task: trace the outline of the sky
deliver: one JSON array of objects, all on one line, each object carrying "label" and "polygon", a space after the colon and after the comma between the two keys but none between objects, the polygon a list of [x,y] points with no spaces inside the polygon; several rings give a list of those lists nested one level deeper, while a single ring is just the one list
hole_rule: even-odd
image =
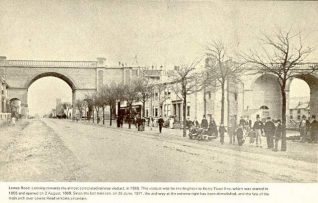
[{"label": "sky", "polygon": [[50,113],[53,108],[56,109],[56,99],[61,99],[61,102],[65,102],[72,103],[72,90],[68,84],[62,80],[54,77],[45,77],[35,81],[29,88],[28,93],[28,104],[29,114],[34,116],[36,114],[41,116]]},{"label": "sky", "polygon": [[[5,56],[9,59],[56,60],[94,60],[98,57],[105,57],[109,66],[116,64],[120,61],[129,64],[167,66],[176,65],[189,62],[204,54],[207,43],[217,40],[225,42],[229,55],[246,51],[252,48],[258,48],[258,41],[262,33],[271,34],[279,28],[284,30],[292,28],[295,32],[301,31],[304,43],[313,47],[318,47],[318,2],[272,1],[206,1],[202,2],[194,1],[113,1],[91,0],[31,0],[27,1],[21,0],[0,0],[0,55]],[[315,50],[307,60],[318,62],[318,54]],[[48,88],[52,84],[43,82],[42,86]]]}]

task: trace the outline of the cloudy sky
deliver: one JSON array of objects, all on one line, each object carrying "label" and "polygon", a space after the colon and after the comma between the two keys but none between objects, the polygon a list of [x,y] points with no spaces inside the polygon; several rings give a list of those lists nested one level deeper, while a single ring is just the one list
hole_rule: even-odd
[{"label": "cloudy sky", "polygon": [[[139,65],[171,65],[183,63],[203,54],[207,43],[213,40],[221,40],[225,42],[229,53],[235,53],[257,47],[257,40],[261,33],[271,33],[278,28],[287,29],[292,28],[296,31],[302,31],[306,45],[318,47],[318,3],[314,2],[258,1],[209,1],[202,2],[176,1],[149,2],[143,1],[113,1],[91,0],[31,0],[27,1],[21,0],[0,0],[0,55],[5,55],[9,59],[69,60],[94,60],[99,56],[106,57],[109,65],[116,64],[120,61],[130,64],[136,63],[136,58]],[[310,61],[318,61],[317,51],[310,56]],[[43,82],[42,86],[52,86],[51,82]]]}]

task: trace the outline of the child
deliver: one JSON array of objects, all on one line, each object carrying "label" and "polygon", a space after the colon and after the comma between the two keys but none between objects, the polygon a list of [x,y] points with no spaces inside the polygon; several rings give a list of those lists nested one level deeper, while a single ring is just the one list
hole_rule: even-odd
[{"label": "child", "polygon": [[223,123],[221,123],[219,129],[220,137],[220,141],[223,146],[224,143],[224,133],[227,132],[225,128]]},{"label": "child", "polygon": [[249,128],[247,136],[250,138],[249,141],[250,144],[253,144],[255,140],[256,136],[256,132],[251,128]]}]

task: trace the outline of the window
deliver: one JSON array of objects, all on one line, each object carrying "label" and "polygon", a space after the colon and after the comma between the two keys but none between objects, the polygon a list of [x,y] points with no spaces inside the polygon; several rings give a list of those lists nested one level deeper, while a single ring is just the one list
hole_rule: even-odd
[{"label": "window", "polygon": [[300,114],[299,116],[298,114],[297,119],[300,120],[301,118]]},{"label": "window", "polygon": [[293,119],[293,115],[290,115],[290,119]]},{"label": "window", "polygon": [[300,114],[301,112],[300,108],[299,110],[298,108],[297,113]]},{"label": "window", "polygon": [[165,115],[170,116],[171,114],[171,105],[169,104],[167,104],[167,114]]},{"label": "window", "polygon": [[155,117],[159,116],[158,115],[158,108],[155,108]]},{"label": "window", "polygon": [[187,116],[190,116],[190,106],[187,106]]},{"label": "window", "polygon": [[149,112],[147,108],[146,110],[146,117],[150,116],[149,115]]},{"label": "window", "polygon": [[236,93],[234,93],[234,98],[236,102],[237,100],[238,94]]},{"label": "window", "polygon": [[291,108],[290,110],[290,114],[293,114],[293,110]]}]

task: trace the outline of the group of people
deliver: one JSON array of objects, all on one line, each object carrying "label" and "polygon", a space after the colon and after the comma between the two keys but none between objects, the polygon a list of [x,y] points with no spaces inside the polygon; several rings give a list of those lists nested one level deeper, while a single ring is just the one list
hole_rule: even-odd
[{"label": "group of people", "polygon": [[261,122],[259,114],[258,116],[257,114],[256,119],[252,127],[251,122],[247,123],[243,118],[241,118],[238,129],[236,131],[238,139],[238,145],[242,145],[246,139],[246,137],[249,137],[250,139],[249,143],[253,145],[255,141],[256,147],[262,147],[265,145],[264,140],[265,138],[266,140],[266,144],[267,148],[277,152],[278,148],[278,142],[281,140],[283,129],[280,119],[274,120],[270,118],[272,117],[267,117],[265,122]]},{"label": "group of people", "polygon": [[[238,127],[229,127],[228,132],[231,144],[235,144],[237,139],[237,143],[240,147],[245,143],[246,137],[250,137],[250,145],[255,143],[257,147],[263,147],[264,142],[262,137],[266,137],[267,148],[277,151],[278,147],[278,143],[281,138],[282,134],[282,127],[281,120],[272,120],[269,116],[266,121],[267,122],[262,122],[259,115],[257,115],[256,120],[253,125],[252,120],[246,120],[241,117],[239,122]],[[218,128],[214,120],[211,116],[209,123],[204,114],[200,124],[197,120],[191,121],[188,117],[187,122],[187,128],[190,129],[193,127],[198,127],[203,129],[207,129],[209,136],[215,136],[216,138],[220,137],[220,143],[224,145],[224,137],[227,130],[222,122]]]},{"label": "group of people", "polygon": [[[247,137],[249,137],[249,142],[251,145],[255,143],[256,147],[266,147],[274,151],[278,151],[278,144],[282,137],[283,127],[280,119],[273,120],[271,117],[267,117],[265,121],[261,121],[261,119],[259,115],[256,116],[256,120],[253,124],[251,120],[245,120],[242,116],[239,122],[238,127],[230,126],[227,130],[222,122],[218,128],[215,121],[212,117],[208,120],[204,114],[200,124],[196,119],[192,121],[188,118],[186,122],[186,126],[190,131],[193,127],[205,129],[205,132],[207,132],[208,136],[212,136],[216,138],[220,137],[220,143],[224,145],[224,137],[226,132],[228,133],[231,145],[236,143],[241,147],[245,142]],[[304,115],[299,125],[301,141],[306,142],[317,142],[318,128],[318,122],[313,114],[310,122]],[[136,127],[138,128],[138,131],[143,131],[145,127],[147,119],[151,131],[154,126],[155,122],[154,118],[144,118],[138,115],[135,120]],[[159,130],[161,134],[164,123],[164,119],[160,116],[157,120]],[[122,127],[124,118],[120,116],[117,120],[118,127]]]},{"label": "group of people", "polygon": [[318,122],[315,115],[312,115],[311,120],[311,121],[308,120],[305,115],[303,115],[301,120],[299,126],[300,137],[302,142],[317,142],[318,140]]}]

